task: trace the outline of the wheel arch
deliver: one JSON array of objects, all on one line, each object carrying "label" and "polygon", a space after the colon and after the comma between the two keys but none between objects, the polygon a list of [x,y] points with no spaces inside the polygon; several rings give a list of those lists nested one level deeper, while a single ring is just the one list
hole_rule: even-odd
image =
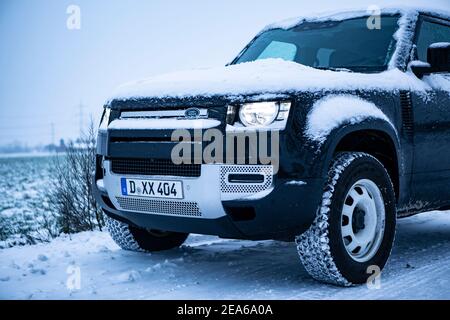
[{"label": "wheel arch", "polygon": [[392,124],[386,121],[378,119],[366,120],[360,123],[351,125],[347,125],[340,128],[336,129],[331,133],[326,142],[326,165],[323,172],[325,175],[331,162],[336,154],[340,152],[364,152],[373,156],[381,162],[388,172],[391,178],[394,188],[397,200],[399,199],[401,187],[401,181],[402,169],[401,162],[400,145],[397,133]]}]

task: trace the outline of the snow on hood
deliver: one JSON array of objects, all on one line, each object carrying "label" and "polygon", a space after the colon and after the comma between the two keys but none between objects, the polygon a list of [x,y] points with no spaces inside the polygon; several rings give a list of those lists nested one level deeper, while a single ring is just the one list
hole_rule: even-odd
[{"label": "snow on hood", "polygon": [[199,96],[207,97],[218,96],[239,97],[237,96],[264,94],[264,95],[288,93],[306,91],[314,92],[326,90],[394,90],[423,89],[423,83],[411,74],[402,72],[396,68],[381,73],[371,74],[356,73],[341,71],[320,70],[280,59],[266,59],[229,66],[178,72],[160,75],[120,86],[109,100],[123,100],[145,98],[183,98]]}]

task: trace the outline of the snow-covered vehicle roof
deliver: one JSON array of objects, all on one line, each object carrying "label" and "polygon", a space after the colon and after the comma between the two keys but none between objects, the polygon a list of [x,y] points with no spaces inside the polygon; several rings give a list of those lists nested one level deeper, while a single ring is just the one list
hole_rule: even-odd
[{"label": "snow-covered vehicle roof", "polygon": [[[109,100],[109,105],[113,101],[133,100],[147,98],[163,99],[168,98],[211,97],[215,96],[238,97],[253,95],[262,95],[267,98],[274,95],[301,91],[346,90],[422,90],[426,88],[426,83],[417,79],[412,73],[400,71],[398,66],[405,66],[410,53],[415,26],[420,13],[442,18],[450,19],[450,13],[432,9],[415,9],[405,8],[386,8],[380,10],[381,15],[400,15],[398,22],[399,27],[393,36],[397,41],[397,45],[386,70],[375,74],[354,72],[323,70],[280,59],[266,59],[213,68],[169,73],[126,84],[119,87]],[[366,10],[355,10],[302,17],[287,20],[267,26],[260,32],[256,38],[264,32],[275,29],[288,29],[293,28],[304,22],[339,21],[362,17],[371,16],[370,12]]]},{"label": "snow-covered vehicle roof", "polygon": [[[304,22],[336,21],[340,21],[348,19],[363,17],[371,15],[375,11],[364,9],[354,9],[352,10],[325,12],[292,18],[287,19],[267,25],[260,33],[276,28],[287,29],[292,28]],[[398,14],[403,16],[407,15],[414,16],[421,14],[431,15],[436,17],[440,17],[444,19],[450,19],[450,11],[446,11],[438,9],[421,7],[419,8],[408,7],[404,6],[405,7],[389,7],[379,8],[381,14],[390,15]]]}]

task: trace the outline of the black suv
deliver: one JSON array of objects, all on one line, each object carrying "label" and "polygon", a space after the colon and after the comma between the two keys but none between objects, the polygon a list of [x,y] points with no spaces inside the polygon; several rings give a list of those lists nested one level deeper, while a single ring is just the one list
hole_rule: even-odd
[{"label": "black suv", "polygon": [[140,251],[157,251],[179,247],[191,232],[238,239],[295,241],[300,258],[306,269],[316,279],[338,285],[364,284],[377,267],[380,271],[387,262],[393,244],[397,218],[432,210],[449,209],[450,203],[450,15],[433,11],[388,9],[375,16],[365,12],[347,12],[324,17],[302,18],[269,26],[256,36],[232,62],[225,67],[162,75],[120,87],[106,105],[99,129],[94,187],[98,201],[106,214],[108,227],[113,239],[124,249]]}]

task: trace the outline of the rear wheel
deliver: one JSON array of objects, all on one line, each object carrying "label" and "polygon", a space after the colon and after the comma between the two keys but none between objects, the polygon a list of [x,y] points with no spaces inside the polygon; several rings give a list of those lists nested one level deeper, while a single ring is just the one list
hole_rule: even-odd
[{"label": "rear wheel", "polygon": [[389,175],[381,163],[373,157],[364,153],[341,153],[336,156],[329,171],[328,182],[324,191],[322,203],[315,220],[309,230],[296,239],[298,251],[301,260],[309,274],[314,278],[321,281],[338,285],[364,284],[375,269],[382,270],[388,259],[392,248],[395,232],[396,218],[395,195]]},{"label": "rear wheel", "polygon": [[114,241],[124,250],[148,252],[162,251],[172,249],[180,246],[184,243],[188,236],[188,234],[182,233],[167,232],[155,230],[148,230],[134,227],[105,215],[107,228]]}]

